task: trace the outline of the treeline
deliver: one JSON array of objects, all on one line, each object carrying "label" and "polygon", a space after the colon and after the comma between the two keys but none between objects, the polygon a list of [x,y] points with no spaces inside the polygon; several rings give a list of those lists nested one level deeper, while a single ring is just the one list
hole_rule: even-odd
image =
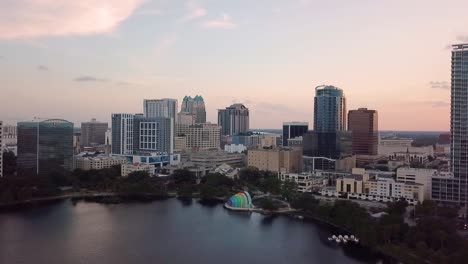
[{"label": "treeline", "polygon": [[416,207],[415,216],[416,226],[411,227],[403,221],[407,205],[405,201],[388,204],[386,214],[379,218],[373,218],[367,211],[355,202],[338,200],[333,204],[321,204],[311,195],[302,195],[292,203],[293,207],[301,210],[306,214],[327,221],[348,231],[360,238],[362,244],[371,247],[376,247],[389,254],[404,260],[405,263],[420,263],[426,261],[430,263],[465,263],[468,258],[468,246],[467,241],[460,237],[457,233],[456,219],[457,213],[454,208],[437,206],[433,201],[427,201]]}]

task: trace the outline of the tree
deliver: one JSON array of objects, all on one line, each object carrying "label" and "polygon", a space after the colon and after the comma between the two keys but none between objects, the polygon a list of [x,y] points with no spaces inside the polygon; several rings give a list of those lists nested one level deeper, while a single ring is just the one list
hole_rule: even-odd
[{"label": "tree", "polygon": [[196,177],[194,173],[186,169],[177,169],[179,170],[175,170],[172,175],[172,178],[174,182],[177,186],[180,186],[184,184],[196,184]]},{"label": "tree", "polygon": [[281,193],[282,197],[288,201],[293,201],[297,196],[297,184],[293,181],[287,180],[283,182],[281,189]]},{"label": "tree", "polygon": [[275,211],[279,208],[277,204],[275,204],[273,200],[269,198],[265,198],[260,201],[260,207],[265,210],[270,211]]},{"label": "tree", "polygon": [[277,195],[281,193],[281,180],[276,176],[271,176],[264,179],[263,179],[260,185],[260,189],[262,192],[269,193]]},{"label": "tree", "polygon": [[3,152],[3,173],[4,177],[9,176],[14,176],[16,172],[17,161],[17,157],[15,155],[12,151],[7,151],[9,152]]},{"label": "tree", "polygon": [[200,187],[200,196],[201,200],[207,201],[211,201],[215,199],[216,199],[217,193],[216,189],[213,185],[207,184],[205,184]]},{"label": "tree", "polygon": [[185,183],[183,185],[179,187],[177,193],[179,198],[182,199],[191,199],[193,195],[193,187],[191,184]]},{"label": "tree", "polygon": [[245,167],[247,168],[242,168],[239,173],[239,179],[246,182],[251,184],[258,185],[262,176],[258,168],[252,167]]}]

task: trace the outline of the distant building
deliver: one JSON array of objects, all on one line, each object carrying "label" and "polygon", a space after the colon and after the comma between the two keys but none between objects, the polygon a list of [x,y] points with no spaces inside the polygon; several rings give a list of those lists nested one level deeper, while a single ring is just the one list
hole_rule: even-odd
[{"label": "distant building", "polygon": [[302,172],[303,165],[303,161],[302,150],[298,149],[253,149],[248,151],[247,158],[248,162],[248,166],[255,167],[261,170],[276,172],[295,173]]},{"label": "distant building", "polygon": [[280,137],[280,135],[274,134],[262,134],[260,138],[260,148],[274,148],[278,147],[278,140]]},{"label": "distant building", "polygon": [[432,177],[436,177],[440,175],[440,174],[437,170],[431,169],[413,168],[403,167],[397,169],[396,180],[400,182],[417,183],[423,185],[425,190],[425,197],[430,200],[432,196]]},{"label": "distant building", "polygon": [[379,141],[379,148],[380,146],[399,147],[411,147],[413,142],[413,139],[409,138],[401,138],[393,137],[390,137],[386,138],[380,138]]},{"label": "distant building", "polygon": [[309,124],[306,122],[284,122],[283,125],[283,136],[282,138],[283,142],[282,142],[284,147],[289,146],[288,144],[288,140],[294,138],[298,137],[302,137],[304,134],[308,132],[309,128]]},{"label": "distant building", "polygon": [[333,159],[338,159],[352,155],[352,133],[348,131],[343,131],[322,133],[318,133],[314,131],[310,131],[303,136],[303,150],[304,156],[315,157],[323,157]]},{"label": "distant building", "polygon": [[133,141],[134,137],[134,128],[133,124],[134,120],[134,114],[123,113],[121,114],[112,114],[112,154],[129,155],[133,154],[133,149],[134,145]]},{"label": "distant building", "polygon": [[181,112],[177,114],[177,120],[176,125],[184,125],[188,126],[193,125],[196,123],[196,117],[194,114],[185,112]]},{"label": "distant building", "polygon": [[234,104],[224,109],[218,110],[218,123],[222,128],[222,135],[228,135],[232,136],[249,131],[249,109],[242,104]]},{"label": "distant building", "polygon": [[121,175],[122,177],[126,177],[133,172],[139,171],[143,171],[147,172],[150,176],[153,176],[155,173],[155,166],[151,164],[139,163],[136,163],[132,164],[123,164],[121,167]]},{"label": "distant building", "polygon": [[319,86],[314,90],[316,91],[314,101],[314,131],[318,133],[324,133],[342,131],[346,131],[346,101],[345,96],[342,89],[332,86]]},{"label": "distant building", "polygon": [[3,176],[3,144],[3,121],[0,120],[0,178],[4,177]]},{"label": "distant building", "polygon": [[288,180],[297,183],[297,190],[300,192],[305,193],[319,190],[323,187],[328,185],[328,181],[327,177],[323,176],[319,176],[311,172],[305,173],[280,173],[278,177],[282,181],[286,181]]},{"label": "distant building", "polygon": [[154,152],[165,153],[173,153],[174,140],[173,119],[164,117],[146,117],[135,115],[133,121],[133,153],[137,154]]},{"label": "distant building", "polygon": [[247,150],[247,149],[248,148],[243,145],[229,144],[231,145],[225,145],[224,147],[224,151],[231,153],[241,153]]},{"label": "distant building", "polygon": [[244,133],[240,133],[236,135],[232,136],[232,144],[243,145],[247,147],[248,148],[255,148],[259,146],[261,142],[261,135],[252,133],[253,132],[248,132]]},{"label": "distant building", "polygon": [[244,167],[245,163],[245,155],[236,153],[229,153],[219,150],[214,151],[202,151],[191,153],[189,159],[194,165],[201,167],[210,168],[214,168],[223,164],[227,164],[233,167]]},{"label": "distant building", "polygon": [[173,131],[173,136],[176,136],[175,131],[175,125],[177,121],[178,105],[178,101],[175,99],[163,98],[165,99],[145,99],[143,105],[144,103],[144,112],[143,116],[149,118],[170,118],[172,121],[172,126],[171,130]]},{"label": "distant building", "polygon": [[193,98],[189,96],[185,96],[182,102],[181,109],[181,113],[185,113],[189,114],[193,116],[194,122],[193,124],[206,123],[206,112],[204,100],[202,96],[197,95]]},{"label": "distant building", "polygon": [[288,144],[286,144],[290,147],[298,147],[302,148],[303,146],[303,137],[301,136],[297,137],[296,137],[288,139]]},{"label": "distant building", "polygon": [[37,175],[46,176],[52,173],[58,173],[65,174],[73,168],[73,123],[59,119],[49,119],[44,121],[36,120],[29,122],[18,122],[18,155],[17,160],[18,174],[22,176],[32,176]]},{"label": "distant building", "polygon": [[352,132],[352,151],[354,155],[378,155],[378,144],[379,140],[378,125],[378,116],[377,111],[364,108],[360,108],[357,110],[353,110],[349,111],[348,118],[348,130]]},{"label": "distant building", "polygon": [[127,159],[118,156],[100,155],[81,155],[75,157],[75,169],[88,170],[96,170],[108,168],[112,167],[112,166],[125,164],[127,163]]},{"label": "distant building", "polygon": [[17,144],[17,128],[16,126],[3,124],[3,145],[6,146],[16,146]]},{"label": "distant building", "polygon": [[108,128],[108,123],[106,122],[99,122],[95,120],[97,119],[93,119],[89,122],[82,122],[81,125],[81,146],[86,147],[98,145],[104,145],[105,143],[105,134]]},{"label": "distant building", "polygon": [[108,128],[108,129],[105,134],[105,153],[107,154],[111,154],[112,152],[112,129]]},{"label": "distant building", "polygon": [[215,124],[207,123],[201,123],[194,125],[184,125],[178,124],[177,139],[176,145],[177,145],[176,150],[180,152],[184,150],[196,150],[219,149],[220,145],[221,139],[220,139],[221,127]]}]

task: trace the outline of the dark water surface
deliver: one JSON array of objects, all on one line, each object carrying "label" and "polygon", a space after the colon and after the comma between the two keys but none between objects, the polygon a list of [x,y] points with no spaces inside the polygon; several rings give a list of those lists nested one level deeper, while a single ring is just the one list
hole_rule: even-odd
[{"label": "dark water surface", "polygon": [[0,264],[38,263],[53,264],[76,263],[98,263],[103,264],[136,263],[205,263],[210,264],[269,263],[317,264],[326,263],[375,263],[380,260],[365,250],[348,246],[342,247],[329,243],[327,239],[331,231],[325,227],[284,217],[266,217],[259,214],[237,213],[228,211],[221,206],[207,207],[194,202],[190,205],[185,205],[176,199],[146,204],[103,205],[92,203],[79,203],[74,205],[69,201],[64,201],[57,204],[7,213],[0,214]]}]

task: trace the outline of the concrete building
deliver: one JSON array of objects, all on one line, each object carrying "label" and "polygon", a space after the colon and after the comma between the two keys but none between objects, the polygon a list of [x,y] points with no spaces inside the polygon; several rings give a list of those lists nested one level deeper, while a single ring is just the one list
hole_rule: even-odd
[{"label": "concrete building", "polygon": [[360,108],[358,109],[349,111],[348,118],[348,130],[352,132],[352,151],[353,155],[378,155],[378,144],[379,140],[378,127],[378,116],[377,111],[364,108]]},{"label": "concrete building", "polygon": [[144,113],[144,117],[154,118],[157,117],[162,117],[169,118],[173,119],[173,123],[176,124],[176,116],[178,112],[178,104],[176,99],[163,98],[165,99],[145,99],[143,103]]},{"label": "concrete building", "polygon": [[297,137],[291,138],[287,140],[288,144],[287,145],[292,148],[298,148],[296,147],[302,148],[303,146],[303,138],[304,137],[301,136]]},{"label": "concrete building", "polygon": [[298,191],[304,193],[308,193],[319,190],[328,184],[328,179],[324,176],[318,176],[313,173],[309,172],[307,173],[280,173],[278,176],[281,181],[294,181],[298,187]]},{"label": "concrete building", "polygon": [[249,131],[249,109],[242,104],[234,104],[224,109],[218,110],[218,125],[222,127],[222,135],[228,135],[232,136]]},{"label": "concrete building", "polygon": [[278,147],[278,143],[280,136],[281,135],[273,134],[262,134],[260,138],[260,143],[259,147],[262,148],[274,148]]},{"label": "concrete building", "polygon": [[440,175],[439,171],[432,169],[412,168],[406,167],[402,167],[397,169],[397,173],[396,180],[400,182],[423,184],[425,192],[425,197],[430,200],[432,196],[432,177],[436,177]]},{"label": "concrete building", "polygon": [[174,140],[173,119],[164,117],[146,117],[135,115],[133,122],[133,154],[152,153],[152,152],[159,153],[173,153]]},{"label": "concrete building", "polygon": [[181,109],[181,113],[188,114],[192,115],[193,119],[193,124],[197,124],[206,123],[206,112],[204,100],[202,96],[197,95],[193,98],[189,96],[185,96],[182,102]]},{"label": "concrete building", "polygon": [[248,151],[248,166],[255,167],[261,170],[276,172],[295,173],[302,172],[303,164],[302,150],[298,149],[253,149]]},{"label": "concrete building", "polygon": [[251,133],[253,132],[245,132],[247,133],[242,133],[232,136],[231,140],[232,144],[243,145],[247,147],[248,148],[257,148],[260,144],[262,135]]},{"label": "concrete building", "polygon": [[134,122],[134,114],[122,113],[120,114],[112,114],[112,154],[129,155],[133,154],[133,149],[134,145],[133,141],[134,137],[133,132],[134,134],[133,120]]},{"label": "concrete building", "polygon": [[379,197],[404,198],[410,202],[417,201],[421,203],[426,199],[425,195],[424,187],[422,184],[407,182],[396,182],[393,178],[389,177],[377,177],[366,182],[366,187],[369,191],[368,194]]},{"label": "concrete building", "polygon": [[4,123],[3,126],[3,133],[2,131],[3,137],[2,139],[3,143],[1,143],[5,146],[16,146],[17,144],[17,127],[12,125],[8,125]]},{"label": "concrete building", "polygon": [[386,146],[397,147],[395,146],[402,147],[411,147],[413,142],[413,139],[409,138],[402,138],[392,137],[389,137],[385,138],[380,138],[379,141],[379,146]]},{"label": "concrete building", "polygon": [[339,192],[344,192],[354,194],[358,193],[359,194],[364,193],[364,181],[365,183],[364,175],[359,175],[351,174],[340,178],[336,179],[336,191]]},{"label": "concrete building", "polygon": [[190,150],[199,151],[197,150],[220,149],[221,140],[220,137],[221,131],[221,127],[215,124],[207,123],[199,123],[201,124],[192,125],[188,126],[179,124],[177,125],[178,129],[177,134],[178,134],[177,141],[177,151]]},{"label": "concrete building", "polygon": [[408,146],[397,146],[383,145],[379,145],[378,150],[378,155],[386,156],[388,157],[394,154],[395,153],[405,153],[403,152],[418,153],[427,156],[434,156],[434,150],[433,146],[412,147],[412,146],[406,147]]},{"label": "concrete building", "polygon": [[97,120],[93,118],[90,122],[82,122],[81,125],[81,145],[82,147],[86,147],[100,145],[104,145],[105,143],[105,134],[108,128],[108,123],[106,122],[101,122],[95,121]]},{"label": "concrete building", "polygon": [[231,145],[225,145],[224,147],[224,151],[231,153],[241,153],[247,150],[247,149],[248,148],[243,145],[229,144]]},{"label": "concrete building", "polygon": [[73,123],[60,119],[37,120],[29,122],[18,122],[18,155],[17,159],[18,175],[23,176],[33,176],[38,175],[43,176],[47,176],[52,173],[66,174],[73,168]]},{"label": "concrete building", "polygon": [[3,142],[3,121],[0,120],[0,178],[4,177],[3,176],[3,149],[4,151]]},{"label": "concrete building", "polygon": [[405,164],[417,163],[421,163],[422,164],[428,161],[429,156],[425,153],[412,152],[406,151],[408,152],[396,152],[388,156],[389,160],[393,161],[397,161],[400,160],[405,162]]},{"label": "concrete building", "polygon": [[212,151],[204,150],[206,151],[201,151],[190,153],[189,161],[195,165],[200,167],[211,168],[215,168],[223,164],[227,164],[233,167],[245,167],[245,155],[236,153],[228,153],[220,150]]},{"label": "concrete building", "polygon": [[191,113],[183,112],[181,112],[177,114],[177,120],[176,125],[187,125],[185,126],[195,125],[196,121],[196,115],[195,115]]},{"label": "concrete building", "polygon": [[184,136],[176,136],[174,139],[175,145],[174,152],[179,153],[188,149],[189,149],[188,144],[188,138],[185,134]]},{"label": "concrete building", "polygon": [[155,173],[155,166],[151,164],[139,163],[135,163],[133,164],[123,164],[121,167],[121,175],[122,177],[126,177],[133,172],[140,171],[145,171],[151,176],[153,176]]},{"label": "concrete building", "polygon": [[81,155],[79,156],[75,156],[75,169],[88,170],[96,170],[113,167],[111,166],[126,164],[128,160],[122,157],[105,155]]},{"label": "concrete building", "polygon": [[309,123],[307,122],[284,122],[283,125],[282,141],[283,147],[285,147],[289,146],[289,144],[288,140],[294,138],[301,137],[306,133],[308,132],[309,128]]},{"label": "concrete building", "polygon": [[105,134],[105,154],[111,154],[112,152],[112,129],[108,128],[108,129]]}]

